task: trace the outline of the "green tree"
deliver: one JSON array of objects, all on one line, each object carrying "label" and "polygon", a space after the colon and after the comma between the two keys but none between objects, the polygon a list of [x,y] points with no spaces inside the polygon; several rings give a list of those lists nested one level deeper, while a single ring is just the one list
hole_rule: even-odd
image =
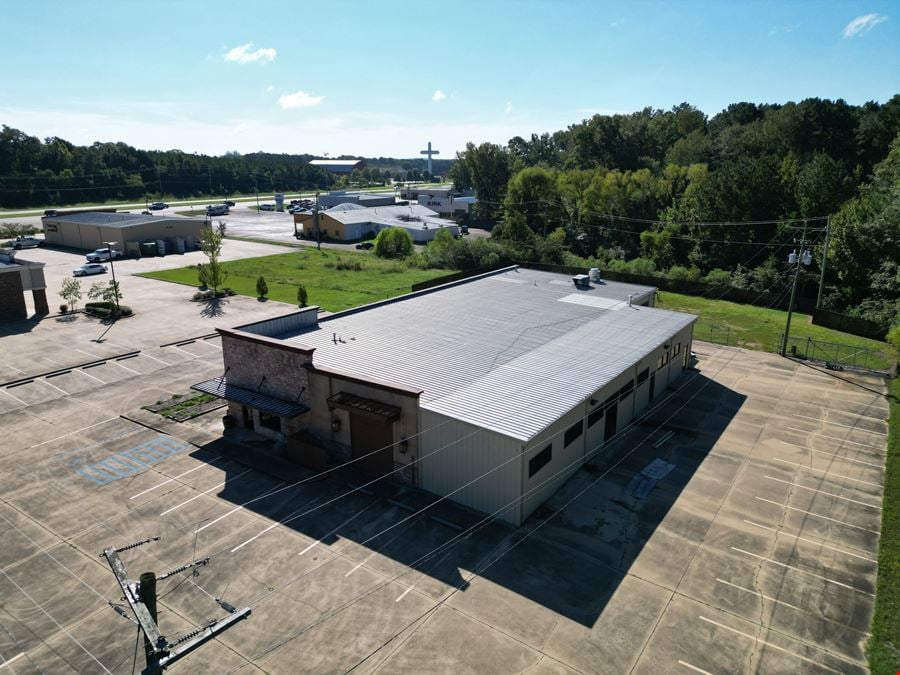
[{"label": "green tree", "polygon": [[63,279],[59,295],[69,306],[71,310],[77,309],[77,303],[82,297],[81,284],[79,280],[72,278]]},{"label": "green tree", "polygon": [[265,279],[262,275],[256,280],[256,290],[258,297],[263,298],[267,297],[268,291],[268,287]]},{"label": "green tree", "polygon": [[106,303],[110,305],[117,305],[123,298],[120,287],[119,282],[111,280],[107,282],[95,282],[88,291],[88,298],[93,301],[98,301]]},{"label": "green tree", "polygon": [[510,176],[510,163],[507,151],[501,146],[490,143],[483,143],[477,146],[469,141],[461,159],[466,163],[472,184],[475,189],[478,200],[475,205],[475,212],[479,218],[495,222],[499,217],[501,205],[505,196],[507,186]]},{"label": "green tree", "polygon": [[221,248],[224,237],[224,227],[217,230],[208,225],[203,228],[201,236],[201,249],[208,259],[207,263],[198,266],[198,279],[201,285],[212,288],[215,295],[227,278],[227,273],[219,259],[221,252]]},{"label": "green tree", "polygon": [[384,258],[404,258],[410,255],[413,251],[413,241],[408,231],[404,228],[392,227],[383,229],[379,232],[375,240],[373,251],[374,255]]},{"label": "green tree", "polygon": [[307,290],[303,284],[299,284],[298,287],[297,297],[298,303],[300,307],[306,307],[308,303],[308,294]]}]

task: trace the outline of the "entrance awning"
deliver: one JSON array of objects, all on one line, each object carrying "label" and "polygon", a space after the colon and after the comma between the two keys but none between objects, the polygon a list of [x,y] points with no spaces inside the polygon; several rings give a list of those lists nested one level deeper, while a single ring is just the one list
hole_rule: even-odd
[{"label": "entrance awning", "polygon": [[191,386],[191,389],[206,393],[256,409],[264,413],[285,418],[291,418],[309,410],[307,406],[299,403],[287,401],[263,394],[228,383],[224,378],[214,378]]},{"label": "entrance awning", "polygon": [[400,418],[401,414],[401,410],[399,407],[387,404],[371,399],[344,392],[341,392],[326,399],[330,408],[334,408],[343,409],[355,413],[359,413],[387,421],[392,421]]}]

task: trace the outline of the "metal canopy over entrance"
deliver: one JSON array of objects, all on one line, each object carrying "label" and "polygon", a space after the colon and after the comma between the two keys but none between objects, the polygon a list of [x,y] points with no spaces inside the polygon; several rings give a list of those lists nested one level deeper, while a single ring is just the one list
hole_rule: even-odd
[{"label": "metal canopy over entrance", "polygon": [[307,406],[299,403],[287,401],[246,389],[229,383],[223,378],[215,378],[191,386],[191,389],[206,393],[256,409],[264,413],[285,418],[295,417],[309,410]]},{"label": "metal canopy over entrance", "polygon": [[401,411],[399,407],[387,404],[371,399],[344,392],[340,392],[327,399],[329,408],[336,408],[346,410],[352,413],[381,419],[386,422],[394,421],[400,418]]}]

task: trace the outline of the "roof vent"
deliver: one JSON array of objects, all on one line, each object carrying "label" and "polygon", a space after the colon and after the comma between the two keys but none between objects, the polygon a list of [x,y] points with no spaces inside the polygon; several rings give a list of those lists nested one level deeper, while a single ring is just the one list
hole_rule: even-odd
[{"label": "roof vent", "polygon": [[585,274],[579,274],[572,277],[573,282],[576,287],[581,288],[590,288],[590,277]]}]

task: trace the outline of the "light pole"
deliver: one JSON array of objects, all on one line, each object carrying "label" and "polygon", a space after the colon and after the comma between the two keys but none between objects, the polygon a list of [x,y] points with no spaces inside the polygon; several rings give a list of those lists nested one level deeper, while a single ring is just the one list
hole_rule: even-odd
[{"label": "light pole", "polygon": [[790,297],[788,313],[780,353],[781,356],[785,356],[786,354],[793,309],[796,293],[801,265],[809,266],[812,260],[812,256],[809,249],[804,250],[806,242],[806,234],[807,224],[805,220],[802,235],[799,256],[796,250],[789,255],[788,260],[789,264],[796,264],[794,278]]},{"label": "light pole", "polygon": [[119,291],[116,280],[114,269],[114,250],[113,248],[118,242],[105,242],[109,251],[109,260],[112,277],[113,293],[115,301],[117,314],[118,314],[120,309],[119,300]]}]

